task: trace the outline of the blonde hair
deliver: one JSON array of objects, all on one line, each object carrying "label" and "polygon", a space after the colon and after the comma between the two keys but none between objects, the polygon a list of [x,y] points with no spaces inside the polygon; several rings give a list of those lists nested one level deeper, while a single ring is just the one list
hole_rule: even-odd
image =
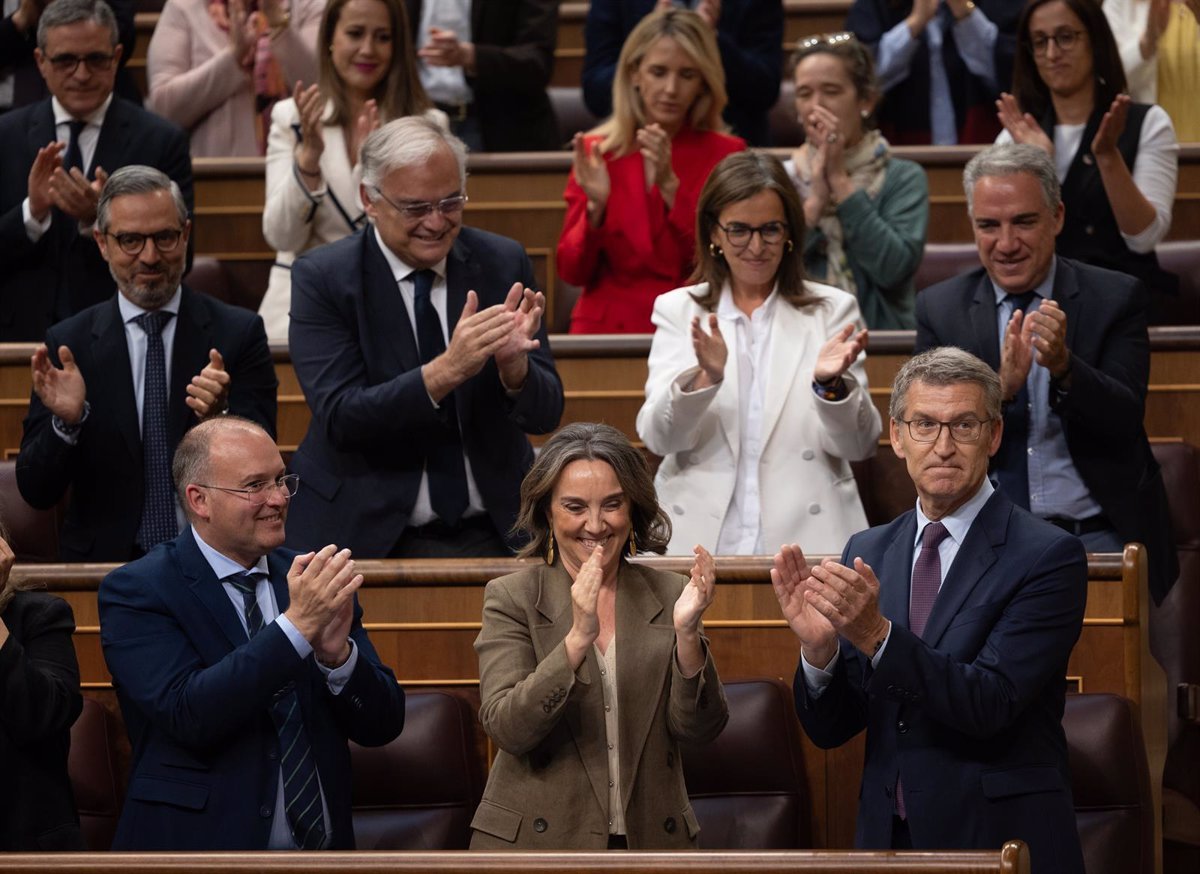
[{"label": "blonde hair", "polygon": [[645,56],[660,39],[670,37],[686,52],[700,71],[705,85],[690,109],[688,120],[692,128],[702,131],[728,131],[721,115],[728,101],[723,68],[715,36],[711,28],[694,12],[673,8],[652,13],[643,18],[627,37],[619,57],[613,85],[613,115],[590,133],[602,137],[601,151],[620,157],[634,150],[637,129],[649,123],[641,97],[634,87],[633,78]]}]

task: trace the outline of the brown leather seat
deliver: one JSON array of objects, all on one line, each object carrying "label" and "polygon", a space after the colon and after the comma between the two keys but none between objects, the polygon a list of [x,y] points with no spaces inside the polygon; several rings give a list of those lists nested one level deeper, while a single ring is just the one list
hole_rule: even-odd
[{"label": "brown leather seat", "polygon": [[683,750],[684,775],[690,799],[701,826],[700,839],[701,849],[791,849],[812,847],[808,824],[808,796],[802,760],[801,733],[791,688],[779,680],[765,679],[724,683],[729,709],[729,722],[720,736],[710,744]]},{"label": "brown leather seat", "polygon": [[469,842],[471,820],[482,795],[483,783],[481,759],[475,739],[475,716],[465,699],[448,692],[406,692],[405,725],[399,738],[380,748],[366,748],[350,743],[353,774],[353,821],[358,850],[410,850],[467,849]]},{"label": "brown leather seat", "polygon": [[1106,693],[1067,695],[1063,724],[1069,749],[1071,782],[1078,827],[1088,874],[1150,874],[1153,870],[1153,809],[1149,771],[1138,715],[1132,702],[1120,696]]},{"label": "brown leather seat", "polygon": [[107,850],[111,847],[122,805],[124,792],[118,755],[119,721],[104,705],[92,698],[84,697],[82,711],[72,727],[68,769],[84,839],[89,849],[95,851]]},{"label": "brown leather seat", "polygon": [[980,264],[977,249],[974,243],[926,243],[924,254],[914,279],[916,289],[922,290],[932,285],[978,268]]},{"label": "brown leather seat", "polygon": [[591,113],[584,101],[581,87],[550,86],[546,90],[557,119],[561,143],[566,147],[570,145],[575,133],[588,131],[599,123],[599,119]]},{"label": "brown leather seat", "polygon": [[[1179,291],[1178,296],[1154,295],[1151,301],[1149,316],[1151,325],[1193,325],[1200,321],[1200,240],[1180,240],[1160,243],[1156,248],[1156,254],[1163,269],[1179,277]],[[1191,870],[1200,870],[1199,863]]]},{"label": "brown leather seat", "polygon": [[58,562],[58,540],[63,504],[52,510],[37,510],[26,503],[19,491],[15,474],[16,464],[15,460],[0,461],[0,517],[9,531],[12,547],[19,562]]}]

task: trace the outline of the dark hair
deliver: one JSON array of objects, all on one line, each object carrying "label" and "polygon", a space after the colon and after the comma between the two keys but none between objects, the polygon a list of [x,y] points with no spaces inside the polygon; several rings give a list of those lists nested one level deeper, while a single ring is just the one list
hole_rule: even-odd
[{"label": "dark hair", "polygon": [[[1107,108],[1118,95],[1128,90],[1126,76],[1111,29],[1099,3],[1094,0],[1061,0],[1082,22],[1090,44],[1086,47],[1080,46],[1080,50],[1091,50],[1095,88],[1093,110],[1097,107]],[[1039,120],[1052,108],[1050,91],[1037,70],[1030,33],[1030,20],[1034,11],[1053,0],[1030,0],[1022,11],[1017,27],[1013,79],[1013,92],[1022,111],[1029,113]]]},{"label": "dark hair", "polygon": [[[385,122],[408,115],[419,115],[433,106],[420,81],[415,58],[415,44],[410,33],[406,10],[401,0],[377,0],[387,9],[392,32],[392,56],[388,72],[376,86],[373,96],[377,103],[381,120]],[[341,12],[350,0],[329,0],[321,19],[317,43],[319,64],[319,83],[321,92],[333,103],[333,112],[326,124],[332,125],[354,124],[355,119],[350,116],[345,84],[332,66],[331,49],[336,28]]]},{"label": "dark hair", "polygon": [[597,423],[574,423],[559,429],[540,449],[534,463],[522,481],[520,492],[520,508],[512,533],[526,535],[530,539],[518,554],[522,557],[543,555],[552,535],[550,524],[550,503],[553,491],[567,465],[577,460],[596,460],[605,462],[613,469],[622,490],[630,502],[631,532],[639,552],[663,553],[671,539],[671,521],[659,505],[651,471],[642,452],[631,444],[623,433],[610,425]]},{"label": "dark hair", "polygon": [[[31,587],[30,581],[10,571],[8,577],[0,581],[0,614],[5,610],[17,592]],[[10,536],[6,526],[0,520],[0,538],[11,546]]]},{"label": "dark hair", "polygon": [[809,294],[805,288],[802,248],[805,231],[803,208],[794,185],[780,161],[764,151],[748,150],[726,156],[711,172],[699,196],[696,212],[696,266],[691,278],[692,283],[708,283],[707,294],[693,298],[710,312],[715,308],[724,285],[730,278],[729,265],[720,251],[710,244],[721,213],[726,207],[746,200],[765,190],[774,191],[781,199],[789,233],[776,278],[780,297],[797,308],[818,304],[822,298]]},{"label": "dark hair", "polygon": [[[852,34],[847,32],[814,36],[801,39],[788,64],[788,77],[793,79],[800,62],[810,56],[823,53],[832,55],[842,60],[859,99],[877,100],[881,95],[870,51]],[[870,129],[876,126],[875,113],[873,109],[863,120],[863,129]]]},{"label": "dark hair", "polygon": [[44,54],[47,50],[48,32],[57,27],[80,23],[94,23],[109,30],[111,45],[115,47],[119,42],[119,29],[115,16],[110,6],[102,0],[55,0],[55,2],[45,4],[45,9],[39,18],[36,36],[37,46]]}]

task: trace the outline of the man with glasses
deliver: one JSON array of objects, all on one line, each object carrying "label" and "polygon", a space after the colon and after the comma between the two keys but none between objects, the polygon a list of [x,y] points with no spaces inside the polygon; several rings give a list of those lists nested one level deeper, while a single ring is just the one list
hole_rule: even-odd
[{"label": "man with glasses", "polygon": [[365,746],[382,746],[400,734],[404,719],[404,696],[391,671],[382,665],[362,625],[356,593],[362,582],[348,550],[331,545],[303,555],[282,548],[289,501],[298,483],[288,474],[272,437],[252,421],[230,416],[203,421],[182,439],[174,457],[173,476],[191,525],[162,548],[107,575],[98,595],[102,644],[133,748],[129,787],[112,848],[124,850],[179,850],[352,849],[350,740]]},{"label": "man with glasses", "polygon": [[1038,147],[1007,143],[982,150],[964,169],[964,186],[982,268],[924,290],[917,298],[917,351],[940,345],[955,345],[979,356],[999,372],[1005,399],[1005,438],[991,465],[996,484],[1014,503],[1080,537],[1090,552],[1120,552],[1126,542],[1142,542],[1148,549],[1150,594],[1160,603],[1179,573],[1164,485],[1143,425],[1149,370],[1146,291],[1140,280],[1055,255],[1055,242],[1066,215],[1053,159]]},{"label": "man with glasses", "polygon": [[463,226],[467,150],[460,140],[418,116],[391,121],[367,137],[361,149],[362,201],[370,223],[355,235],[308,252],[293,264],[289,343],[294,367],[312,414],[310,426],[291,463],[306,483],[294,502],[288,543],[303,550],[333,538],[364,558],[510,555],[506,537],[516,518],[520,483],[534,456],[526,433],[547,433],[558,425],[564,399],[542,322],[545,295],[534,291],[532,264],[518,242]]},{"label": "man with glasses", "polygon": [[181,286],[190,222],[178,186],[157,169],[135,165],[115,171],[101,191],[93,234],[120,293],[110,300],[93,306],[51,328],[32,358],[33,391],[17,464],[17,482],[24,499],[35,508],[53,508],[70,489],[70,499],[59,540],[59,556],[65,561],[128,561],[177,536],[184,518],[169,477],[171,454],[187,430],[199,422],[232,411],[275,431],[277,380],[260,317]]},{"label": "man with glasses", "polygon": [[1003,432],[1000,379],[986,363],[959,348],[941,347],[913,357],[897,372],[890,404],[892,449],[904,461],[919,496],[915,507],[892,522],[852,536],[840,558],[809,566],[798,546],[785,546],[775,558],[772,581],[785,618],[802,644],[794,685],[797,712],[809,737],[821,748],[838,747],[865,729],[867,736],[855,845],[864,849],[994,849],[1014,837],[1027,842],[1036,874],[1082,874],[1084,869],[1071,792],[1066,742],[1062,727],[1068,659],[1081,631],[1087,592],[1087,559],[1080,541],[1015,505],[987,479],[988,461],[1000,446]]},{"label": "man with glasses", "polygon": [[98,200],[106,175],[130,163],[157,167],[179,184],[189,211],[192,207],[192,176],[187,137],[180,128],[113,94],[114,79],[123,50],[112,11],[103,0],[57,0],[47,6],[38,23],[36,61],[52,97],[0,116],[0,274],[0,341],[39,341],[50,325],[112,296],[116,287],[91,236]]}]

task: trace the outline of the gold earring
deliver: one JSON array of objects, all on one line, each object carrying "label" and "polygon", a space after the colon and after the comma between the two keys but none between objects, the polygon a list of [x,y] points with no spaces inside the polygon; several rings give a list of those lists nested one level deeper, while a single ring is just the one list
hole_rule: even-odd
[{"label": "gold earring", "polygon": [[636,537],[632,530],[630,536],[628,543],[628,555],[631,559],[637,555]]},{"label": "gold earring", "polygon": [[793,251],[794,247],[794,243],[790,238],[786,242],[786,249],[789,253]]},{"label": "gold earring", "polygon": [[553,567],[555,560],[554,536],[551,534],[548,541],[545,557],[546,564]]},{"label": "gold earring", "polygon": [[711,255],[716,258],[719,258],[723,256],[723,250],[719,247],[712,243],[710,243],[708,248]]}]

